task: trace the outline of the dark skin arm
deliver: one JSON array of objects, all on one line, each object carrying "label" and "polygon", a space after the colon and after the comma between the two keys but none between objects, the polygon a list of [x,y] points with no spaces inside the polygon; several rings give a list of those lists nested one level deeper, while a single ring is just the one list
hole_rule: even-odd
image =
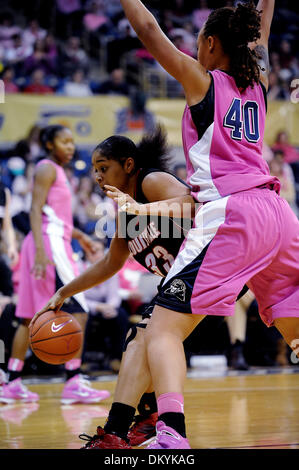
[{"label": "dark skin arm", "polygon": [[261,36],[259,40],[254,43],[249,44],[250,48],[255,50],[259,57],[260,75],[260,80],[268,91],[268,77],[270,69],[268,50],[268,42],[270,34],[270,30],[274,12],[275,0],[260,0],[256,8],[258,11],[262,11],[261,18]]},{"label": "dark skin arm", "polygon": [[91,266],[85,271],[70,282],[59,289],[49,301],[33,318],[30,324],[31,327],[38,317],[46,311],[51,310],[58,311],[61,307],[66,299],[78,293],[91,288],[107,280],[120,270],[129,256],[129,252],[126,240],[123,238],[118,237],[117,233],[116,233],[111,243],[109,250],[103,258]]},{"label": "dark skin arm", "polygon": [[49,191],[56,178],[56,171],[53,165],[45,163],[37,168],[34,180],[34,183],[32,195],[32,203],[30,213],[30,222],[35,244],[36,251],[35,258],[35,263],[32,271],[36,279],[45,278],[46,272],[46,268],[48,264],[55,264],[50,260],[48,258],[45,249],[42,234],[42,209],[46,202]]},{"label": "dark skin arm", "polygon": [[146,8],[140,0],[121,0],[125,14],[137,35],[146,48],[168,73],[181,83],[184,89],[188,105],[195,104],[202,100],[206,94],[210,85],[210,76],[202,65],[196,60],[178,50],[162,31],[158,23],[154,17]]}]

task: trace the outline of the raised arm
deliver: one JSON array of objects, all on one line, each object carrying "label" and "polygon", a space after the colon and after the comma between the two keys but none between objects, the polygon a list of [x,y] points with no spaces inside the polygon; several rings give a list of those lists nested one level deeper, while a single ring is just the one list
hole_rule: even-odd
[{"label": "raised arm", "polygon": [[183,53],[176,48],[163,32],[155,18],[140,0],[121,0],[124,11],[135,32],[146,48],[168,73],[180,82],[184,88],[187,100],[188,101],[192,99],[199,100],[205,96],[210,83],[210,78],[206,71],[198,61]]},{"label": "raised arm", "polygon": [[256,6],[257,10],[262,12],[261,15],[261,36],[259,40],[249,45],[250,48],[256,51],[260,58],[259,63],[261,70],[261,80],[264,85],[268,90],[268,77],[270,69],[268,50],[268,43],[273,16],[274,12],[275,0],[259,0],[257,7]]}]

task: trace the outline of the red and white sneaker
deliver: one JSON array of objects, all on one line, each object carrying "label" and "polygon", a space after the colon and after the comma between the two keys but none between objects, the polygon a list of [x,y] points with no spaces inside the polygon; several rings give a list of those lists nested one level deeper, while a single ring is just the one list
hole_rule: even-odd
[{"label": "red and white sneaker", "polygon": [[79,435],[80,439],[88,441],[82,449],[131,449],[129,442],[125,440],[114,434],[110,434],[106,433],[102,427],[98,426],[97,429],[97,435],[91,436],[84,434]]},{"label": "red and white sneaker", "polygon": [[155,440],[146,447],[146,449],[191,449],[187,438],[185,438],[172,428],[168,426],[162,421],[158,421],[156,426],[157,436]]},{"label": "red and white sneaker", "polygon": [[3,384],[0,391],[0,402],[9,404],[14,403],[18,400],[22,402],[34,402],[39,400],[39,394],[32,392],[22,383],[21,378],[19,378],[12,381],[7,384]]},{"label": "red and white sneaker", "polygon": [[110,392],[106,390],[100,390],[94,389],[90,386],[90,382],[86,379],[80,374],[78,374],[67,381],[64,387],[61,398],[61,403],[65,404],[84,403],[97,403],[109,397],[110,397]]},{"label": "red and white sneaker", "polygon": [[140,445],[144,443],[156,435],[156,425],[158,418],[158,413],[156,412],[146,417],[139,415],[135,416],[134,419],[135,423],[130,427],[127,437],[128,437],[131,446],[136,446]]}]

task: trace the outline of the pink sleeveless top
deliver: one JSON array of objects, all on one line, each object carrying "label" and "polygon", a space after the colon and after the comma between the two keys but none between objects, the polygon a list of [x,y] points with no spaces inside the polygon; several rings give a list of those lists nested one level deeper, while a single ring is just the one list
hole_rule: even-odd
[{"label": "pink sleeveless top", "polygon": [[70,241],[72,237],[73,226],[72,207],[72,196],[69,183],[63,168],[52,161],[48,159],[44,159],[37,163],[37,167],[45,163],[49,163],[55,167],[56,173],[56,178],[48,193],[46,203],[43,207],[42,214],[42,230],[43,234],[49,234],[58,236],[66,240]]},{"label": "pink sleeveless top", "polygon": [[211,72],[212,80],[211,87],[204,100],[197,105],[185,108],[182,125],[182,135],[187,167],[187,182],[192,186],[192,194],[198,202],[205,202],[218,199],[234,193],[265,185],[279,193],[280,183],[278,179],[270,175],[268,166],[262,156],[262,148],[265,124],[266,106],[263,88],[261,84],[255,84],[254,88],[249,87],[241,94],[232,76],[219,70]]}]

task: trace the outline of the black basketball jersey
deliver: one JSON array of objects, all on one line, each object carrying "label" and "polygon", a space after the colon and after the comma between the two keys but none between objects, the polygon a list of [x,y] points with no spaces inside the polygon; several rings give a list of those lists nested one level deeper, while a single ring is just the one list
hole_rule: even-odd
[{"label": "black basketball jersey", "polygon": [[[172,218],[155,215],[138,216],[121,212],[119,215],[119,236],[123,237],[127,240],[129,249],[135,259],[139,263],[152,273],[165,277],[170,269],[185,237],[188,231],[192,226],[191,212],[190,219]],[[142,181],[149,173],[162,171],[157,169],[141,169],[138,174],[135,193],[135,198],[138,203],[149,203],[142,191]],[[173,175],[178,180],[188,187],[186,183]]]}]

